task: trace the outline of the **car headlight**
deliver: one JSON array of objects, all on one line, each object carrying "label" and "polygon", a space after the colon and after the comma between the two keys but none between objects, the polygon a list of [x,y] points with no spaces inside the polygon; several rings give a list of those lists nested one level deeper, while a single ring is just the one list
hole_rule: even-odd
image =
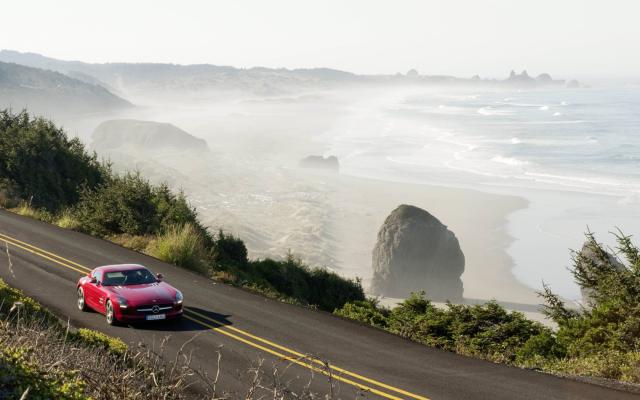
[{"label": "car headlight", "polygon": [[128,307],[128,303],[126,299],[122,297],[118,297],[118,299],[117,300],[120,307],[126,309]]},{"label": "car headlight", "polygon": [[178,304],[182,304],[183,300],[183,296],[181,292],[180,291],[176,291],[175,303]]}]

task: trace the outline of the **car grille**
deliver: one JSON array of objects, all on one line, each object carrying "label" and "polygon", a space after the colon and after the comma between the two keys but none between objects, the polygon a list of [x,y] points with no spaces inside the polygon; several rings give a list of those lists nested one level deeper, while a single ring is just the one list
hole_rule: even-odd
[{"label": "car grille", "polygon": [[173,304],[152,304],[148,305],[145,305],[137,307],[136,310],[138,313],[147,314],[156,314],[163,313],[173,308]]}]

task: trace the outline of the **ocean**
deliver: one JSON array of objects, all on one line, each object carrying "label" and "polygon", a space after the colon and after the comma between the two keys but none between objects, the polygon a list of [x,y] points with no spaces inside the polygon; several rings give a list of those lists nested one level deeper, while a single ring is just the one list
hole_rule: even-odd
[{"label": "ocean", "polygon": [[508,216],[507,230],[514,239],[507,250],[514,263],[513,272],[517,279],[539,290],[543,281],[565,297],[578,298],[579,292],[568,269],[571,264],[570,249],[580,249],[586,230],[594,232],[599,240],[614,249],[616,230],[629,234],[640,233],[640,87],[601,87],[574,89],[561,88],[529,90],[488,90],[466,89],[444,90],[403,90],[379,92],[352,106],[349,113],[319,139],[327,145],[327,153],[340,157],[342,174],[397,181],[470,188],[493,193],[521,196],[529,200],[529,206]]}]

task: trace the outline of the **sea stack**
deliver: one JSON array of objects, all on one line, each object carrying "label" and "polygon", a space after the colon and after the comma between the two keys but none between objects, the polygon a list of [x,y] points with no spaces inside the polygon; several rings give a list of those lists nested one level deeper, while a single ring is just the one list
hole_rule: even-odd
[{"label": "sea stack", "polygon": [[[588,241],[584,243],[582,249],[578,253],[576,259],[578,263],[591,263],[600,269],[610,266],[619,271],[623,271],[625,267],[614,255],[605,251],[602,255],[599,250],[595,248],[595,245]],[[581,287],[582,304],[589,307],[593,306],[595,302],[593,298],[593,293],[592,289]]]},{"label": "sea stack", "polygon": [[455,234],[430,213],[420,208],[409,205],[400,205],[387,217],[379,231],[372,258],[373,274],[371,293],[380,296],[404,298],[415,292],[425,291],[427,298],[438,301],[461,301],[463,294],[463,285],[460,277],[464,271],[465,259]]}]

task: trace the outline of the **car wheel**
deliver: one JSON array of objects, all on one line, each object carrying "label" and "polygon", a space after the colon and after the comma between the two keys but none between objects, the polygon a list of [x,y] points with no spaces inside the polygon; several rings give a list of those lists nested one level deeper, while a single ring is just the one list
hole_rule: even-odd
[{"label": "car wheel", "polygon": [[79,287],[77,291],[77,305],[79,310],[82,311],[87,311],[87,306],[85,300],[84,293],[82,287]]},{"label": "car wheel", "polygon": [[105,314],[107,323],[110,325],[116,325],[117,323],[114,312],[113,307],[110,300],[107,300],[106,306],[106,310]]}]

